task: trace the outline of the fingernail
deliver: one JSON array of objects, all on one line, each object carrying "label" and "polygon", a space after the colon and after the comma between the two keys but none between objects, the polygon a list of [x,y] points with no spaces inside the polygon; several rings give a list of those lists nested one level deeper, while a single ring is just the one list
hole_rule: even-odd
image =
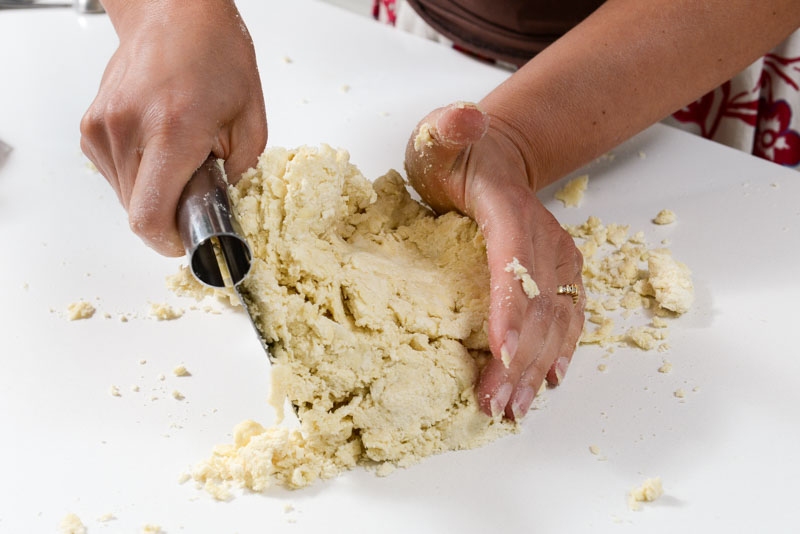
[{"label": "fingernail", "polygon": [[524,417],[529,410],[535,396],[535,391],[529,386],[518,390],[511,408],[515,421],[517,421]]},{"label": "fingernail", "polygon": [[506,368],[508,368],[518,348],[519,338],[519,334],[514,330],[509,330],[506,334],[505,340],[500,350],[501,356],[501,360]]},{"label": "fingernail", "polygon": [[561,384],[563,380],[569,366],[570,360],[566,357],[559,357],[555,363],[555,372],[557,384]]},{"label": "fingernail", "polygon": [[503,413],[512,393],[512,385],[507,383],[500,386],[496,391],[491,400],[490,405],[492,417],[495,417]]}]

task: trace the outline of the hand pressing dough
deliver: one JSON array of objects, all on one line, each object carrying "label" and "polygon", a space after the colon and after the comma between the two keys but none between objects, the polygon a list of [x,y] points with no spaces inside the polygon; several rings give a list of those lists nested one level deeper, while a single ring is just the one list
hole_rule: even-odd
[{"label": "hand pressing dough", "polygon": [[[296,489],[359,464],[373,465],[382,473],[439,452],[476,447],[517,429],[514,423],[480,413],[473,388],[483,363],[490,357],[487,330],[489,278],[484,241],[474,221],[454,213],[437,217],[409,196],[402,177],[393,170],[372,184],[350,162],[347,152],[324,147],[291,149],[271,148],[261,156],[258,167],[247,172],[229,193],[237,216],[253,251],[252,271],[244,283],[260,330],[271,347],[274,364],[271,369],[273,403],[279,411],[286,397],[297,408],[301,429],[267,428],[249,420],[236,427],[233,444],[218,447],[211,458],[195,467],[193,476],[218,498],[227,498],[231,483],[259,491],[275,483]],[[185,277],[172,285],[202,291]]]}]

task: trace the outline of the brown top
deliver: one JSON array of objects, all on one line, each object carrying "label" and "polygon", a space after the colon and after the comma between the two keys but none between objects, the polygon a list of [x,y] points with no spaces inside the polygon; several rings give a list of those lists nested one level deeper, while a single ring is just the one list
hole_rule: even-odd
[{"label": "brown top", "polygon": [[466,50],[487,57],[519,65],[523,64],[589,15],[602,4],[604,0],[570,0],[566,2],[555,0],[407,0],[417,13],[433,28]]}]

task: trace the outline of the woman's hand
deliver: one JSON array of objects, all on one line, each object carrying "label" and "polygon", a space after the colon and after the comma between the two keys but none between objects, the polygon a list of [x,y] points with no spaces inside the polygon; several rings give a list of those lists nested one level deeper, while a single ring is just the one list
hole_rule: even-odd
[{"label": "woman's hand", "polygon": [[[483,370],[477,388],[479,404],[486,413],[518,419],[525,415],[544,379],[556,386],[563,379],[583,327],[585,298],[581,279],[582,257],[571,238],[535,196],[535,181],[528,174],[525,161],[504,124],[468,104],[456,104],[434,111],[423,120],[409,141],[406,153],[406,170],[411,183],[426,202],[438,212],[456,210],[473,218],[479,226],[486,242],[491,281],[489,320],[489,344],[494,357]],[[508,268],[515,258],[538,285],[539,295],[526,294],[518,275]],[[568,295],[557,294],[557,286],[575,283],[580,291],[576,302]]]},{"label": "woman's hand", "polygon": [[125,2],[105,0],[104,4],[116,28],[120,42],[104,73],[98,93],[81,122],[81,148],[115,190],[128,213],[131,228],[150,246],[164,255],[183,255],[175,220],[178,201],[186,183],[210,153],[226,160],[226,171],[233,180],[256,162],[266,143],[267,131],[264,101],[251,38],[232,0],[207,0],[151,2]]}]

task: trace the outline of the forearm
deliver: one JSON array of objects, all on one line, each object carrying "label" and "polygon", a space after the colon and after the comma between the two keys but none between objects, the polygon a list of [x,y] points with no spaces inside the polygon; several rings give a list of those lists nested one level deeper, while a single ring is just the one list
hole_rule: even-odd
[{"label": "forearm", "polygon": [[729,79],[779,43],[800,25],[800,2],[796,0],[764,0],[752,2],[727,0],[609,0],[589,18],[532,60],[482,101],[481,106],[514,141],[523,153],[532,187],[539,189],[584,164]]},{"label": "forearm", "polygon": [[222,9],[227,13],[238,13],[233,0],[103,0],[103,5],[117,33],[121,38],[129,32],[135,32],[142,20],[149,20],[158,21],[165,27],[180,24],[190,24],[194,22],[212,22]]}]

